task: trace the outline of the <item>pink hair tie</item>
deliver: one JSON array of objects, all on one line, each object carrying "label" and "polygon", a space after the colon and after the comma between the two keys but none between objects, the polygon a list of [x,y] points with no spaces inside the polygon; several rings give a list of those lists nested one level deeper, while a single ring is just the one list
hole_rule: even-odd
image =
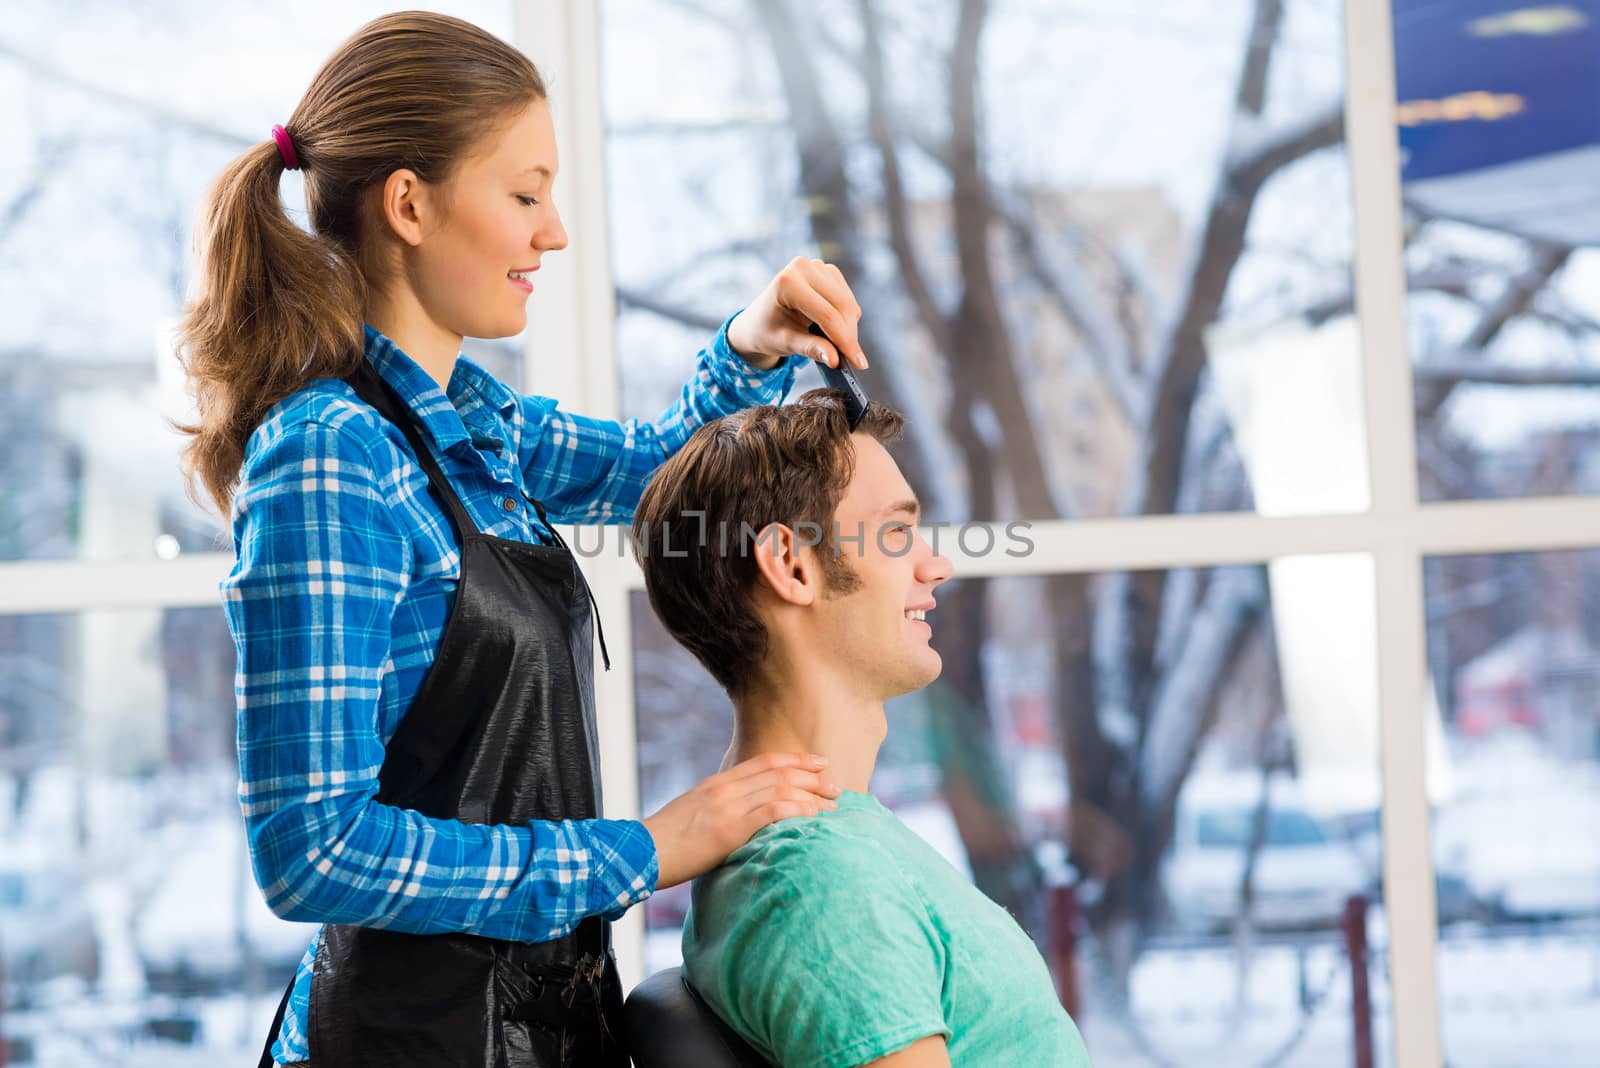
[{"label": "pink hair tie", "polygon": [[289,170],[301,170],[301,163],[288,132],[282,125],[274,125],[271,132],[285,167]]}]

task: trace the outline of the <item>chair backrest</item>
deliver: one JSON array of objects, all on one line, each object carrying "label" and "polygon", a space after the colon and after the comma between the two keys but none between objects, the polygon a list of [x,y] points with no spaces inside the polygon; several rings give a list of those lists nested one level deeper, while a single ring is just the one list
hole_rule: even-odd
[{"label": "chair backrest", "polygon": [[656,973],[632,990],[625,1003],[625,1018],[630,1055],[636,1068],[771,1068],[770,1064],[712,1011],[687,982],[678,967]]}]

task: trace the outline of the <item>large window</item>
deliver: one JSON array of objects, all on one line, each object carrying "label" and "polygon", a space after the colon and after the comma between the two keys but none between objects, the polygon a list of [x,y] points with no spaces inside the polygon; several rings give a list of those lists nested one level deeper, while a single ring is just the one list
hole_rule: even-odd
[{"label": "large window", "polygon": [[[498,0],[445,6],[519,43],[549,76],[563,164],[557,190],[574,246],[547,259],[526,336],[473,349],[503,376],[597,415],[651,415],[677,391],[693,351],[794,254],[824,255],[844,267],[867,308],[868,390],[906,411],[913,433],[896,455],[937,521],[1034,524],[1027,558],[956,551],[957,577],[932,619],[948,670],[937,685],[895,703],[874,790],[1034,933],[1103,1068],[1187,1063],[1502,1067],[1580,1062],[1597,1044],[1594,602],[1597,502],[1591,93],[1596,5],[1414,0],[1231,0],[1212,4],[953,0]],[[384,5],[372,0],[146,5],[17,1],[0,22],[0,539],[0,937],[7,1064],[246,1064],[306,933],[265,913],[242,865],[232,753],[232,656],[214,591],[230,562],[225,526],[185,498],[168,420],[187,415],[169,343],[189,285],[191,228],[207,184],[227,159],[282,120],[326,53]],[[634,567],[610,551],[583,563],[610,629],[618,669],[597,679],[609,816],[647,811],[717,765],[729,730],[726,700],[650,616]],[[675,960],[683,891],[663,893],[617,927],[625,982]]]},{"label": "large window", "polygon": [[1434,850],[1440,869],[1438,968],[1444,1043],[1451,1064],[1469,1068],[1516,1063],[1577,1064],[1595,1047],[1592,1022],[1600,1012],[1600,987],[1594,965],[1600,950],[1600,687],[1600,551],[1430,558],[1425,572],[1430,616],[1428,650],[1446,730],[1434,740]]}]

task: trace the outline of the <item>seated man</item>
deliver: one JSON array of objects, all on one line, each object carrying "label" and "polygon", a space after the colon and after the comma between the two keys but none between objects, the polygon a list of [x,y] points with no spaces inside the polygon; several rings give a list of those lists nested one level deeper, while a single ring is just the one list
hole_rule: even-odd
[{"label": "seated man", "polygon": [[705,426],[655,475],[636,511],[634,532],[651,603],[667,627],[727,689],[735,708],[734,736],[723,767],[768,751],[808,751],[827,756],[842,795],[836,809],[815,817],[785,819],[758,832],[719,869],[695,881],[683,938],[686,977],[715,1011],[770,1060],[795,1068],[993,1066],[1005,1068],[1088,1065],[1082,1039],[1058,1001],[1040,952],[1019,925],[866,791],[886,730],[884,701],[929,684],[942,669],[925,616],[952,567],[917,534],[918,502],[883,443],[898,438],[903,419],[875,404],[852,435],[838,393],[816,389],[788,408],[751,408]]}]

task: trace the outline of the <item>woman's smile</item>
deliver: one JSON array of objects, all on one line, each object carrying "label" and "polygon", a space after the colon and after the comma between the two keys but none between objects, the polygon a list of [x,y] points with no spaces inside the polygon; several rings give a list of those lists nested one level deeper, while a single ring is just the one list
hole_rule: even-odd
[{"label": "woman's smile", "polygon": [[531,293],[534,288],[531,279],[531,274],[539,269],[538,265],[526,268],[519,268],[509,271],[507,277],[515,285],[526,293]]}]

